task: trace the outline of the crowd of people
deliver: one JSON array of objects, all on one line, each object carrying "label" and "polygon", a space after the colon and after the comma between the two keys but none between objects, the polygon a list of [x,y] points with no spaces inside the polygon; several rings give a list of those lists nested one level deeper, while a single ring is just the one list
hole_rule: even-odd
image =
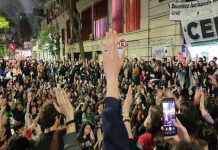
[{"label": "crowd of people", "polygon": [[[110,30],[107,34],[107,44],[101,43],[99,48],[102,50],[103,62],[99,62],[92,60],[83,62],[79,61],[60,61],[56,60],[52,61],[27,59],[18,61],[14,63],[1,59],[0,62],[0,149],[15,150],[59,150],[63,149],[68,150],[153,150],[201,150],[205,149],[214,150],[218,150],[218,72],[217,57],[209,61],[206,57],[198,58],[194,61],[188,58],[178,60],[174,57],[148,61],[136,58],[132,59],[125,58],[125,48],[121,56],[117,54],[116,32]],[[176,103],[177,118],[174,124],[177,128],[177,135],[173,136],[164,136],[162,129],[163,124],[162,99],[165,97],[174,98]]]}]

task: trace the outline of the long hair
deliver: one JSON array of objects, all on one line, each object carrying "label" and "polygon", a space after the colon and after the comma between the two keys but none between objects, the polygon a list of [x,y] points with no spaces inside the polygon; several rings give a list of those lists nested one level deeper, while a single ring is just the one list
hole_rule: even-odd
[{"label": "long hair", "polygon": [[160,112],[162,112],[160,107],[155,105],[156,106],[151,106],[149,111],[150,111],[151,122],[149,126],[147,127],[147,131],[153,134],[155,134],[159,132],[161,128],[162,123],[161,118],[162,113]]},{"label": "long hair", "polygon": [[[91,124],[88,122],[87,122],[84,124],[83,125],[80,130],[77,136],[77,138],[80,142],[81,137],[83,137],[85,128],[88,124],[91,128]],[[86,138],[90,138],[90,134],[86,136],[88,137]]]}]

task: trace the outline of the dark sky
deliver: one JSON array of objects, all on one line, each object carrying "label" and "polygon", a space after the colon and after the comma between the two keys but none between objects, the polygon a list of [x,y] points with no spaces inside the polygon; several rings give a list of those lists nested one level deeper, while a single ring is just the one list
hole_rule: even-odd
[{"label": "dark sky", "polygon": [[31,14],[34,6],[35,6],[36,2],[36,0],[0,0],[0,8],[8,15],[11,20],[13,20],[14,23],[17,23],[19,19],[19,12],[24,12],[28,14]]},{"label": "dark sky", "polygon": [[26,13],[27,16],[30,24],[34,30],[36,27],[36,22],[34,20],[33,11],[33,7],[34,9],[37,3],[42,3],[46,1],[47,0],[0,0],[0,9],[4,11],[11,20],[15,23],[15,27],[11,28],[10,30],[13,32],[15,32],[17,27],[16,26],[19,22],[19,16],[20,12],[22,12]]}]

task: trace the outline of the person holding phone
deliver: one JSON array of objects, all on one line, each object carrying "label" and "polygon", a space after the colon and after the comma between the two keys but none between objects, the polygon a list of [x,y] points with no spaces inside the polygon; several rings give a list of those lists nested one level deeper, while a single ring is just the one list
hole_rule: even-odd
[{"label": "person holding phone", "polygon": [[159,132],[160,134],[162,124],[161,117],[162,116],[161,109],[159,106],[151,106],[149,110],[148,114],[143,124],[146,129],[146,133],[142,134],[139,138],[137,144],[138,142],[138,147],[144,150],[149,150],[153,148],[154,146],[154,138]]},{"label": "person holding phone", "polygon": [[107,43],[105,47],[103,41],[101,42],[100,47],[100,48],[102,52],[103,60],[103,66],[105,75],[107,82],[107,91],[105,100],[105,108],[103,112],[103,144],[104,150],[129,150],[129,145],[128,134],[121,116],[120,111],[120,103],[119,99],[120,95],[118,86],[119,84],[118,80],[118,76],[124,61],[125,52],[124,48],[121,57],[119,57],[117,50],[117,43],[116,39],[117,33],[111,29],[108,30],[110,31],[106,33],[106,39]]}]

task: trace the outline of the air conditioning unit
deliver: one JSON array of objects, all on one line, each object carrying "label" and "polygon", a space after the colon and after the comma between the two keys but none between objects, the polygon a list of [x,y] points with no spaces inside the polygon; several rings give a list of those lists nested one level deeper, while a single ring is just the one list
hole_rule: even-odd
[{"label": "air conditioning unit", "polygon": [[73,43],[71,38],[69,38],[67,42],[69,45]]},{"label": "air conditioning unit", "polygon": [[89,34],[89,40],[94,40],[94,35],[93,34]]}]

